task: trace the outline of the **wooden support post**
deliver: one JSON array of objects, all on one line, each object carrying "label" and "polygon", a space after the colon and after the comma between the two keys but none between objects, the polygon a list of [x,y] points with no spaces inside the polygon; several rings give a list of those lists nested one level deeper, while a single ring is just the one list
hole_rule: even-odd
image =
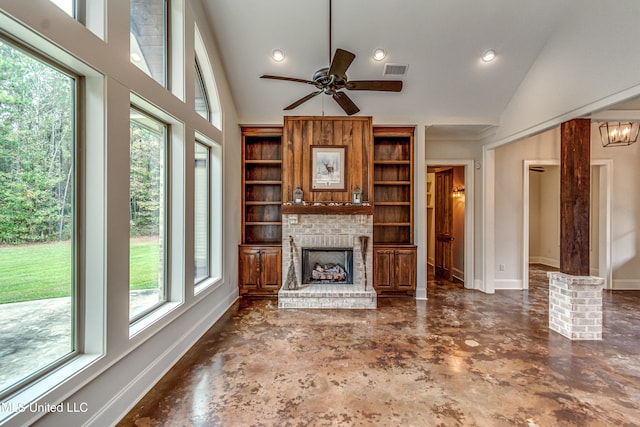
[{"label": "wooden support post", "polygon": [[589,276],[589,227],[590,191],[590,119],[575,119],[561,124],[561,142],[560,201],[561,205],[560,212],[560,271],[566,274],[576,276]]}]

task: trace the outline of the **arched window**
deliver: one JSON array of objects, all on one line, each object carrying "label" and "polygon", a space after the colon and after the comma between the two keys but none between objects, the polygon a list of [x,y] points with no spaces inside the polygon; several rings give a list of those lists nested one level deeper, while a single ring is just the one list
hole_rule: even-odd
[{"label": "arched window", "polygon": [[206,119],[207,121],[211,121],[210,107],[204,83],[200,69],[197,59],[196,58],[195,65],[195,108],[196,112]]},{"label": "arched window", "polygon": [[200,109],[200,103],[202,99],[206,100],[208,108],[208,115],[207,119],[220,130],[222,129],[222,115],[218,93],[212,68],[205,47],[201,34],[196,26],[194,31],[195,37],[194,41],[196,62],[195,64],[196,80],[195,108],[198,113],[204,116]]}]

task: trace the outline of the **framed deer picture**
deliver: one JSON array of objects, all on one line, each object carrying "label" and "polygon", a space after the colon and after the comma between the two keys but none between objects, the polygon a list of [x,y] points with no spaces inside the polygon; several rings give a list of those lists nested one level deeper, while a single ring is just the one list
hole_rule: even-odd
[{"label": "framed deer picture", "polygon": [[343,145],[320,146],[316,145],[311,145],[311,191],[346,191],[346,155],[347,147]]}]

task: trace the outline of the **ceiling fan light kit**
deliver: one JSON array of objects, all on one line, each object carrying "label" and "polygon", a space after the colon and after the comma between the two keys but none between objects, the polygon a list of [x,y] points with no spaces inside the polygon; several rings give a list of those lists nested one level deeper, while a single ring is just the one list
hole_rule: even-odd
[{"label": "ceiling fan light kit", "polygon": [[[345,73],[355,58],[355,54],[343,49],[338,48],[330,61],[330,65],[316,71],[311,80],[271,75],[263,75],[259,78],[290,81],[308,84],[315,86],[317,90],[301,98],[284,108],[284,110],[291,110],[322,93],[329,95],[334,99],[347,115],[353,115],[361,110],[357,106],[343,90],[355,90],[401,92],[403,83],[399,80],[369,80],[349,81]],[[331,0],[329,0],[329,51],[332,52],[331,37]],[[380,51],[385,52],[381,49],[375,49]],[[282,52],[283,60],[285,54]]]}]

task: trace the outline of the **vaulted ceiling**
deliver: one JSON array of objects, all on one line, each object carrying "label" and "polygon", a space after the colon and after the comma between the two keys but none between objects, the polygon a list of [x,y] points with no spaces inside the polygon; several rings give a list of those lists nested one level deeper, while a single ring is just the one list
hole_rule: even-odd
[{"label": "vaulted ceiling", "polygon": [[[547,51],[557,35],[562,40],[570,39],[562,27],[567,24],[573,30],[581,25],[575,13],[589,7],[588,16],[597,18],[611,8],[595,1],[569,0],[332,0],[331,47],[345,49],[357,55],[347,72],[349,80],[401,79],[405,85],[400,93],[358,91],[345,91],[360,108],[359,115],[372,116],[376,124],[414,124],[432,126],[445,136],[463,132],[463,138],[478,139],[489,129],[500,124],[501,118],[523,82],[544,56],[545,62],[556,50]],[[346,115],[330,96],[319,95],[290,111],[283,111],[284,107],[315,90],[313,86],[296,82],[261,79],[262,73],[311,80],[315,70],[329,65],[329,0],[202,0],[213,30],[241,124],[280,124],[284,115]],[[382,72],[386,63],[408,65],[407,75],[384,77]],[[488,49],[495,49],[498,55],[492,63],[482,62],[481,55]],[[388,54],[380,63],[372,59],[375,48],[383,48]],[[275,62],[270,56],[274,49],[284,50],[285,61]],[[566,80],[561,59],[555,72]],[[627,9],[637,9],[633,2],[624,2]],[[548,62],[537,70],[549,70]]]},{"label": "vaulted ceiling", "polygon": [[[350,80],[401,78],[405,84],[401,93],[347,91],[348,95],[361,108],[360,115],[372,115],[376,123],[464,124],[477,126],[498,124],[503,111],[540,52],[567,12],[571,0],[537,0],[533,1],[495,0],[332,0],[332,49],[341,48],[357,54],[347,73]],[[283,108],[314,90],[312,86],[294,82],[259,79],[264,73],[310,80],[317,69],[329,65],[329,0],[310,1],[306,0],[203,0],[222,58],[241,122],[249,124],[281,123],[283,114],[304,115],[345,115],[329,96],[318,96],[289,112],[283,112]],[[406,75],[399,77],[382,77],[385,63],[409,65]],[[492,63],[484,63],[480,56],[488,49],[496,49],[497,57]],[[270,59],[273,49],[283,49],[287,58],[279,63]],[[388,56],[378,63],[371,58],[375,48],[383,48]]]}]

